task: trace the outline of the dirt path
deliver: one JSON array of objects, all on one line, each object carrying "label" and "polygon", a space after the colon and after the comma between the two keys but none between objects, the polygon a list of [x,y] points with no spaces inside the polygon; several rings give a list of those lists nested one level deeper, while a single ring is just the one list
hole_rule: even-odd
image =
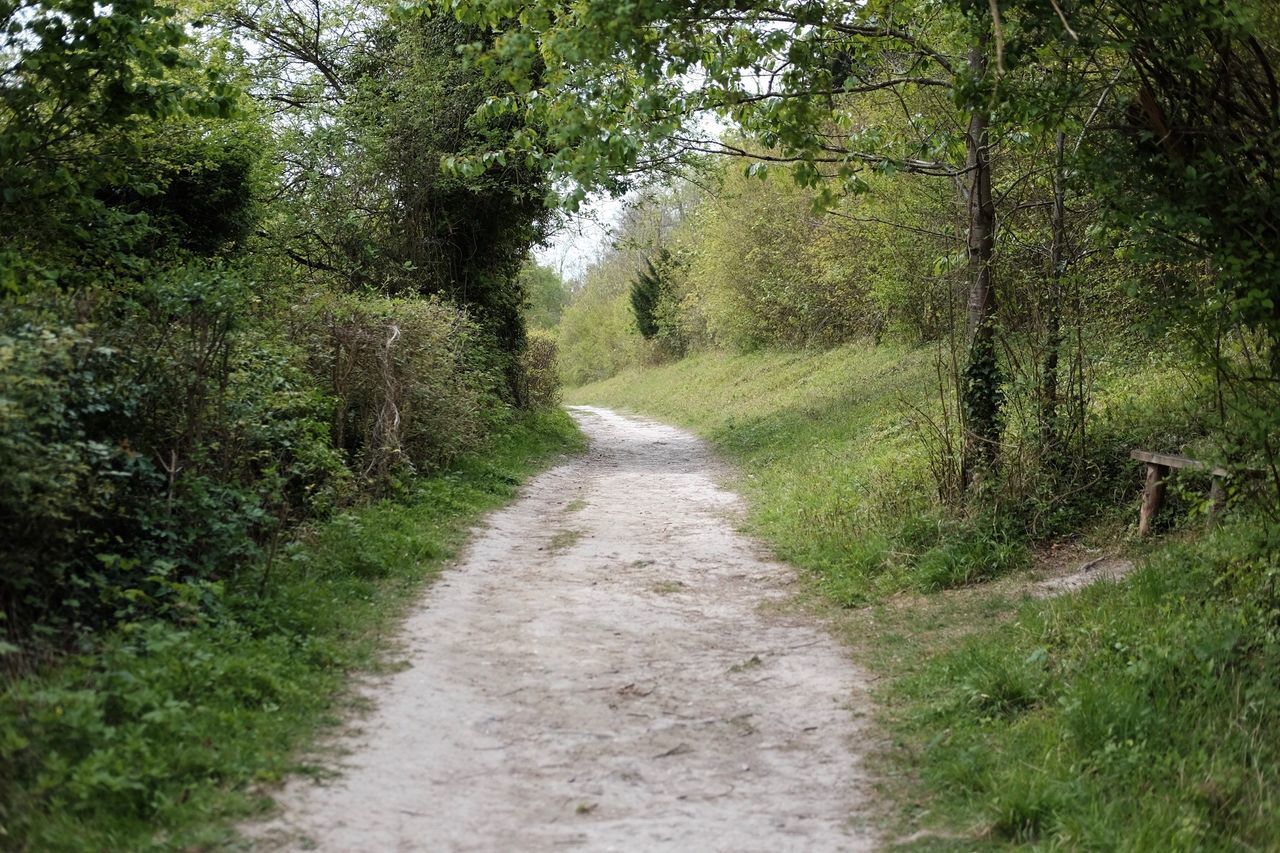
[{"label": "dirt path", "polygon": [[844,650],[821,629],[768,604],[788,598],[791,570],[763,559],[757,546],[734,531],[739,499],[715,484],[719,473],[698,439],[673,428],[589,407],[572,411],[591,441],[590,452],[534,479],[517,503],[491,516],[461,562],[442,577],[403,628],[408,668],[368,686],[374,709],[345,742],[340,778],[325,784],[297,779],[282,792],[283,817],[249,832],[262,844],[331,851],[529,851],[565,849],[645,851],[840,851],[869,849],[873,838],[860,819],[868,791],[858,755],[865,732],[866,686]]}]

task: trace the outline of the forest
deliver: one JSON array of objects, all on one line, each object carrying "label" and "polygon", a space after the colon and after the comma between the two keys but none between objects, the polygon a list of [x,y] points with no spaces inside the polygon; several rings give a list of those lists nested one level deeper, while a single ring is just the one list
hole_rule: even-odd
[{"label": "forest", "polygon": [[[270,788],[308,763],[298,757],[342,714],[354,674],[386,669],[387,637],[486,511],[512,501],[527,479],[585,445],[564,401],[650,416],[694,431],[734,470],[749,533],[801,573],[804,596],[876,678],[878,826],[903,848],[1272,849],[1280,837],[1280,157],[1280,9],[1263,0],[726,0],[330,0],[4,1],[0,117],[0,849],[210,849],[235,842],[234,822],[270,809]],[[604,195],[623,200],[609,240],[580,272],[553,268],[545,251],[575,212]],[[1049,597],[1027,593],[1027,578],[1106,561],[1125,576]],[[1134,450],[1196,460],[1155,485]],[[1143,490],[1164,489],[1163,505],[1138,529]]]}]

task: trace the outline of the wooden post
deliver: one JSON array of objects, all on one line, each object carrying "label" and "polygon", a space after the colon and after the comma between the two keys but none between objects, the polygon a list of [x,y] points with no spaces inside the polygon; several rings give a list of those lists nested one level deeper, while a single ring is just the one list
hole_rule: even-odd
[{"label": "wooden post", "polygon": [[1140,517],[1139,534],[1144,537],[1150,534],[1151,525],[1162,504],[1165,491],[1164,479],[1172,468],[1207,471],[1211,474],[1210,507],[1210,523],[1225,510],[1227,498],[1225,480],[1231,473],[1225,468],[1178,455],[1157,453],[1140,450],[1132,450],[1129,457],[1148,465]]},{"label": "wooden post", "polygon": [[1144,537],[1150,535],[1152,522],[1159,510],[1163,501],[1165,490],[1165,478],[1170,470],[1168,466],[1148,461],[1146,479],[1140,515],[1139,535]]}]

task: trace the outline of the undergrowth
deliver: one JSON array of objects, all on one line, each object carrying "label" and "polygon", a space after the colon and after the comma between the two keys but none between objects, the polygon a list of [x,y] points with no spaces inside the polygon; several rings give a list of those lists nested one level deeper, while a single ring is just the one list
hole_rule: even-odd
[{"label": "undergrowth", "polygon": [[221,617],[183,626],[158,622],[127,623],[95,645],[40,674],[10,681],[0,697],[0,849],[186,849],[224,842],[230,837],[229,821],[267,807],[261,787],[299,769],[298,751],[324,726],[340,719],[350,673],[376,665],[389,629],[422,584],[435,576],[480,513],[512,498],[519,483],[553,455],[579,446],[581,439],[563,412],[526,416],[481,451],[462,457],[450,470],[414,481],[407,496],[340,515],[279,554],[273,566],[257,565],[227,591]]},{"label": "undergrowth", "polygon": [[1217,530],[1199,542],[1177,542],[1157,550],[1141,569],[1121,584],[1097,584],[1074,595],[1022,603],[1010,622],[979,629],[890,688],[887,702],[902,710],[896,726],[902,745],[901,764],[919,768],[934,813],[922,821],[927,827],[967,826],[963,839],[936,839],[926,846],[945,850],[1023,844],[1061,849],[1280,849],[1280,657],[1280,526],[1246,519]]},{"label": "undergrowth", "polygon": [[1123,581],[1099,583],[1055,598],[1032,598],[1018,571],[1033,565],[1034,537],[1072,535],[1111,545],[1134,530],[1142,472],[1126,458],[1132,447],[1195,452],[1195,414],[1179,420],[1176,398],[1196,404],[1175,370],[1125,364],[1099,376],[1087,462],[1097,473],[1080,495],[1052,503],[1034,495],[1020,505],[950,512],[935,500],[912,421],[928,403],[930,360],[927,352],[853,346],[822,353],[706,354],[569,391],[570,400],[637,411],[693,427],[739,468],[755,531],[783,558],[810,571],[823,598],[841,607],[833,621],[881,677],[877,696],[888,738],[878,761],[884,792],[900,805],[886,832],[910,849],[966,850],[1027,846],[1043,849],[1280,849],[1280,596],[1280,527],[1233,511],[1214,532],[1198,539],[1207,486],[1202,475],[1177,478],[1156,527],[1165,540],[1136,549],[1143,566]]}]

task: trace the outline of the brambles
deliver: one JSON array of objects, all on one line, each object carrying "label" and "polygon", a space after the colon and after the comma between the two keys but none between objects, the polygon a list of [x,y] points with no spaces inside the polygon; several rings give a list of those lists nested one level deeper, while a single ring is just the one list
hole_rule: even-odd
[{"label": "brambles", "polygon": [[[36,0],[9,9],[3,41],[11,63],[0,108],[0,171],[5,177],[0,246],[0,553],[9,568],[0,580],[1,636],[26,653],[8,658],[12,671],[115,626],[162,618],[187,627],[222,618],[225,599],[258,564],[273,565],[296,528],[370,497],[408,488],[412,476],[445,467],[512,421],[525,346],[519,266],[546,219],[539,171],[512,167],[467,177],[445,173],[439,159],[516,132],[513,122],[459,127],[495,83],[465,64],[455,49],[476,31],[425,18],[394,25],[373,8],[349,10],[371,28],[354,41],[329,32],[318,19],[313,52],[298,57],[297,20],[267,9],[247,19],[225,3],[200,23],[221,28],[216,40],[171,9],[140,1],[89,8]],[[546,368],[537,376],[537,405],[555,399]]]}]

